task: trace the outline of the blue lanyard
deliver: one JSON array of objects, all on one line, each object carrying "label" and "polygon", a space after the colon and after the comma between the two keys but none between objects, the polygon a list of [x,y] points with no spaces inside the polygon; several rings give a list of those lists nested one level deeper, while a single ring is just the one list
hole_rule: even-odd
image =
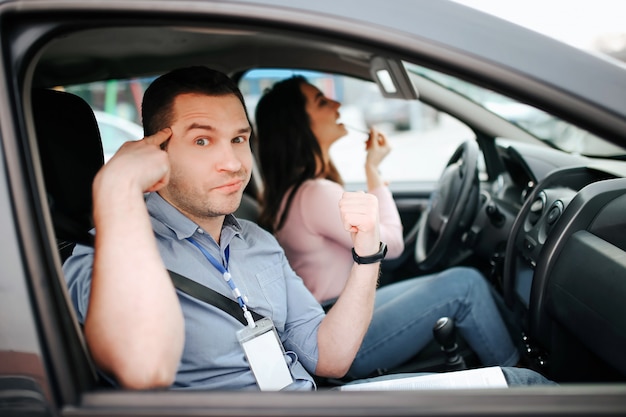
[{"label": "blue lanyard", "polygon": [[251,314],[246,305],[247,297],[242,294],[232,279],[231,275],[227,269],[229,260],[229,245],[226,247],[225,252],[226,268],[204,248],[197,243],[192,237],[186,239],[199,249],[205,257],[222,275],[222,276],[231,289],[233,295],[242,309],[244,316],[246,319],[249,327],[254,328],[255,324]]}]

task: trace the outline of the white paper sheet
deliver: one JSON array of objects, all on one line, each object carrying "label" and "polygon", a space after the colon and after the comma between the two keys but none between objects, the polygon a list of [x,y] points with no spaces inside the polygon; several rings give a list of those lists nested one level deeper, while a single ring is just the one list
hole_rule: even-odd
[{"label": "white paper sheet", "polygon": [[508,386],[503,373],[500,367],[490,367],[486,368],[482,368],[459,371],[431,374],[419,376],[398,378],[399,379],[350,384],[342,386],[339,389],[343,391],[380,390],[414,390],[437,389],[464,389],[487,388],[506,388]]}]

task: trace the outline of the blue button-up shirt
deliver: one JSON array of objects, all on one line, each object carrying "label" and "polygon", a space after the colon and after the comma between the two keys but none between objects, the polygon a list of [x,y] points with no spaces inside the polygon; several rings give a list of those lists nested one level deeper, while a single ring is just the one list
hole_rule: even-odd
[{"label": "blue button-up shirt", "polygon": [[[217,259],[224,259],[225,248],[230,245],[229,270],[236,285],[247,298],[247,306],[261,315],[272,319],[285,349],[288,362],[295,382],[290,389],[314,389],[314,382],[309,373],[314,373],[318,358],[317,335],[324,311],[289,265],[282,249],[272,235],[251,222],[237,219],[231,215],[225,217],[219,246],[211,236],[155,193],[147,194],[146,201],[161,256],[167,268],[233,299],[232,293],[220,273],[187,238],[191,237]],[[242,389],[258,389],[235,333],[244,327],[238,320],[218,308],[178,291],[178,295],[185,319],[185,345],[181,361],[173,388],[197,388],[227,390]],[[80,322],[84,321],[87,310],[93,262],[93,247],[77,246],[72,256],[64,264],[64,271],[70,295]]]}]

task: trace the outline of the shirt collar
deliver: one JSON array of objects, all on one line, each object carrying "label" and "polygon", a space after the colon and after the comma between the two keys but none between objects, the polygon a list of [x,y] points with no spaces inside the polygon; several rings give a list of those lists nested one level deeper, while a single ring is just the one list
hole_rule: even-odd
[{"label": "shirt collar", "polygon": [[[197,232],[204,233],[199,226],[164,199],[157,193],[157,192],[147,193],[145,198],[149,214],[174,232],[179,240],[185,239],[192,236]],[[230,234],[241,238],[242,227],[236,218],[231,213],[225,216],[222,228],[223,235],[228,228]]]}]

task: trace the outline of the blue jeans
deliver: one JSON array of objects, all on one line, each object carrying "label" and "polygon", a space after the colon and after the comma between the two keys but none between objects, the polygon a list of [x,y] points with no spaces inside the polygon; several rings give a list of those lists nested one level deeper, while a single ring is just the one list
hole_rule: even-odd
[{"label": "blue jeans", "polygon": [[558,385],[556,382],[549,380],[542,375],[529,369],[511,367],[509,368],[503,367],[502,370],[509,387],[515,386],[538,385]]},{"label": "blue jeans", "polygon": [[433,275],[414,278],[381,287],[376,294],[373,318],[365,337],[347,376],[357,379],[369,377],[376,369],[390,369],[405,363],[427,345],[433,338],[433,326],[439,318],[446,316],[454,320],[458,331],[477,355],[484,366],[513,366],[519,361],[519,353],[513,343],[496,305],[486,279],[476,269],[464,267],[454,267]]}]

